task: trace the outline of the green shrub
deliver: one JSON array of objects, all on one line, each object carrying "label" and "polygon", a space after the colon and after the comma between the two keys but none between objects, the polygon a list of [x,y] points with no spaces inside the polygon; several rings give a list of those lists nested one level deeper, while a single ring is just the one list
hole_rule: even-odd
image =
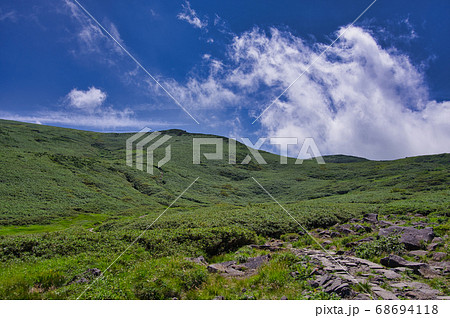
[{"label": "green shrub", "polygon": [[400,235],[393,235],[395,236],[380,237],[373,241],[361,244],[356,249],[356,256],[361,258],[370,259],[374,257],[392,253],[401,254],[405,252],[404,245],[399,242]]}]

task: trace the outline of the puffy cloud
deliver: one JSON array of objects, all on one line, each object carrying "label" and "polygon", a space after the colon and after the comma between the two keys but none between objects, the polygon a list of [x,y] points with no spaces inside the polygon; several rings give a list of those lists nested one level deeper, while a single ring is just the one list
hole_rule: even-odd
[{"label": "puffy cloud", "polygon": [[342,153],[362,156],[374,159],[389,159],[421,154],[449,152],[450,128],[450,102],[442,102],[430,101],[423,76],[411,63],[408,57],[394,50],[382,49],[370,33],[360,28],[352,27],[342,35],[341,40],[320,58],[318,54],[327,47],[323,44],[312,47],[290,35],[282,35],[275,30],[270,39],[260,33],[256,35],[259,47],[245,41],[243,45],[257,57],[250,67],[251,71],[244,73],[247,82],[263,81],[268,85],[278,85],[279,89],[287,87],[315,60],[314,64],[261,118],[262,127],[266,130],[268,135],[282,136],[313,137],[323,153]]},{"label": "puffy cloud", "polygon": [[70,106],[82,110],[82,111],[93,112],[100,106],[102,105],[106,98],[107,94],[99,89],[94,87],[90,87],[89,90],[84,91],[74,88],[67,94],[66,98]]},{"label": "puffy cloud", "polygon": [[408,56],[392,48],[381,48],[372,32],[355,26],[341,29],[336,33],[343,35],[325,54],[320,55],[328,46],[321,43],[312,44],[287,32],[272,28],[269,35],[256,28],[235,37],[229,47],[229,66],[208,56],[204,59],[210,62],[210,71],[207,77],[190,78],[185,87],[174,85],[177,89],[176,93],[197,107],[214,107],[218,109],[228,102],[243,105],[260,105],[250,109],[250,114],[256,117],[279,95],[298,78],[296,82],[260,117],[261,128],[259,134],[271,137],[297,137],[301,140],[307,137],[313,137],[322,153],[331,154],[341,153],[361,156],[373,159],[390,159],[423,154],[450,152],[450,101],[439,102],[430,100],[423,73],[412,64]]},{"label": "puffy cloud", "polygon": [[178,20],[182,20],[187,22],[196,28],[197,28],[201,29],[206,28],[207,24],[208,24],[206,20],[204,21],[203,21],[198,17],[196,12],[191,7],[189,1],[186,1],[182,6],[183,10],[177,16]]}]

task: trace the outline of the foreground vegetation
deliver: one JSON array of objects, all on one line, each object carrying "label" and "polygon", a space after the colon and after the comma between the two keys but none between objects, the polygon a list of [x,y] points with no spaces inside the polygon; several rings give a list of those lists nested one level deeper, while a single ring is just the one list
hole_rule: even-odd
[{"label": "foreground vegetation", "polygon": [[[229,299],[279,299],[282,295],[292,299],[327,299],[334,296],[309,286],[306,279],[312,269],[309,265],[300,267],[296,258],[288,252],[280,252],[254,276],[243,279],[231,279],[207,272],[205,267],[189,261],[185,257],[204,256],[208,262],[253,256],[259,252],[246,250],[248,244],[261,244],[271,238],[285,238],[287,233],[298,234],[297,247],[314,247],[299,225],[266,195],[251,177],[256,178],[306,229],[327,228],[371,212],[412,223],[416,214],[420,214],[431,223],[436,223],[435,230],[442,237],[448,234],[450,209],[450,155],[446,154],[380,162],[345,156],[325,157],[326,165],[320,166],[310,160],[295,166],[290,158],[287,165],[280,165],[278,156],[263,152],[268,165],[228,165],[225,139],[225,161],[206,161],[197,166],[191,163],[192,139],[196,135],[177,130],[166,131],[172,138],[172,160],[152,176],[125,165],[125,141],[132,134],[103,134],[0,120],[0,299],[75,299],[97,278],[85,271],[96,268],[103,271],[138,237],[136,243],[81,297],[88,299],[211,299],[219,295]],[[360,248],[358,256],[374,260],[381,257],[376,252],[388,253],[398,248],[394,242],[376,241]],[[336,238],[329,245],[345,249],[346,244],[372,234],[361,233],[356,237]],[[196,177],[201,177],[157,222],[152,223]],[[246,156],[245,146],[238,144],[238,161]],[[288,274],[293,271],[301,273],[296,279]],[[162,157],[164,149],[158,149],[156,155]],[[85,281],[77,282],[82,277]]]}]

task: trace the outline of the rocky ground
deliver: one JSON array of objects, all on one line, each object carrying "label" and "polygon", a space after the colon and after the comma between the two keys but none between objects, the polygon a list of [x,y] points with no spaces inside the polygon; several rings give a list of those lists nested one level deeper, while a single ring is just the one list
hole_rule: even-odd
[{"label": "rocky ground", "polygon": [[[225,277],[244,279],[257,273],[259,268],[270,261],[272,255],[281,251],[288,251],[298,256],[299,261],[306,266],[313,265],[314,269],[307,279],[309,284],[328,293],[333,293],[344,299],[450,299],[448,292],[450,265],[448,254],[448,234],[440,238],[434,231],[432,223],[426,222],[424,217],[415,214],[414,219],[419,221],[413,222],[380,220],[377,214],[368,214],[362,219],[353,219],[345,224],[337,224],[328,230],[318,229],[312,232],[311,242],[304,247],[298,242],[309,236],[304,233],[300,236],[295,234],[284,236],[284,240],[272,240],[263,245],[250,245],[252,249],[268,251],[267,254],[249,258],[245,262],[229,261],[209,265],[203,257],[193,258],[191,260],[207,267],[209,273],[216,273]],[[386,249],[385,253],[379,253],[379,257],[373,256],[371,261],[354,255],[359,253],[365,255],[378,254],[377,250],[370,252],[372,247]],[[382,246],[371,244],[381,239]],[[442,286],[438,290],[429,285]],[[294,277],[299,272],[293,272],[289,274]],[[382,238],[393,238],[383,242]]]}]

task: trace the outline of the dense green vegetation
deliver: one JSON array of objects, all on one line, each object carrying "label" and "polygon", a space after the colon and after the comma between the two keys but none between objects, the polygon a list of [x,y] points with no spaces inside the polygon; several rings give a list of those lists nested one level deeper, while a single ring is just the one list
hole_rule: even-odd
[{"label": "dense green vegetation", "polygon": [[[360,158],[344,156],[325,156],[326,165],[319,165],[313,160],[307,160],[301,165],[294,165],[294,159],[288,159],[288,165],[280,165],[278,155],[262,153],[268,165],[257,165],[253,160],[247,165],[228,165],[228,141],[224,139],[224,161],[202,160],[200,165],[192,165],[192,138],[205,136],[172,129],[163,133],[171,135],[172,160],[151,175],[127,166],[125,162],[125,142],[132,134],[105,134],[0,120],[0,298],[75,298],[86,288],[86,284],[71,284],[73,278],[91,268],[104,269],[147,228],[148,230],[110,269],[108,273],[87,291],[83,298],[144,298],[148,299],[183,298],[212,298],[219,294],[238,299],[250,296],[241,289],[249,290],[252,285],[262,287],[250,295],[256,298],[276,298],[285,294],[292,298],[301,298],[301,292],[308,289],[304,282],[289,278],[284,274],[294,266],[288,255],[281,255],[248,281],[229,281],[229,289],[224,289],[223,277],[206,275],[204,267],[186,261],[184,257],[205,256],[208,260],[234,254],[242,246],[289,233],[302,234],[302,229],[251,178],[257,179],[305,228],[327,227],[370,212],[388,215],[424,214],[431,220],[442,220],[436,228],[442,235],[448,232],[450,209],[450,154],[408,158],[392,161],[371,161]],[[197,176],[199,180],[153,224],[155,220]],[[360,253],[371,253],[380,246],[393,247],[387,242],[377,242]],[[238,143],[237,162],[247,155],[246,147]],[[155,150],[156,157],[164,157],[164,146]],[[311,298],[330,297],[311,290]]]}]

